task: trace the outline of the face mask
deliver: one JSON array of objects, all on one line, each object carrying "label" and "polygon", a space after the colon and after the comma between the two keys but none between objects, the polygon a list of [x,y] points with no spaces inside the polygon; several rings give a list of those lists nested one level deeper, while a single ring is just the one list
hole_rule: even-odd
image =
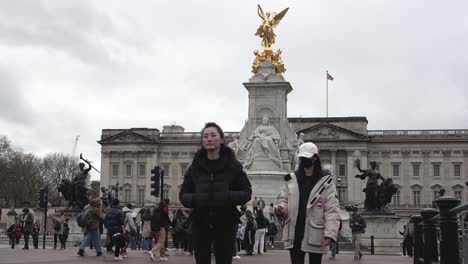
[{"label": "face mask", "polygon": [[315,161],[315,159],[303,158],[302,157],[301,162],[302,166],[305,168],[310,168],[312,165],[313,167],[313,165]]}]

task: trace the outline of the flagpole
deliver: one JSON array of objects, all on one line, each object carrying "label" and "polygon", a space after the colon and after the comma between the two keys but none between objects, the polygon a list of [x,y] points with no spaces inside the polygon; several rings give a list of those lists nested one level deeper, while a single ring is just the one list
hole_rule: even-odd
[{"label": "flagpole", "polygon": [[326,72],[326,116],[328,119],[328,69]]}]

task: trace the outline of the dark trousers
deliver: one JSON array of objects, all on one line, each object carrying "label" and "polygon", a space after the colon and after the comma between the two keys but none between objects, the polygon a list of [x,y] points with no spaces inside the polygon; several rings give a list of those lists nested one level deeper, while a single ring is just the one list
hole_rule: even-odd
[{"label": "dark trousers", "polygon": [[56,249],[57,245],[57,239],[60,243],[62,248],[63,248],[63,239],[62,235],[56,234],[54,234],[54,249]]},{"label": "dark trousers", "polygon": [[63,234],[62,237],[62,243],[61,241],[63,249],[67,248],[66,247],[66,243],[68,238],[68,234]]},{"label": "dark trousers", "polygon": [[[290,254],[291,264],[304,264],[305,262],[305,252],[303,252],[300,248],[300,241],[298,242],[295,241],[292,249],[290,249]],[[322,260],[322,254],[313,253],[309,253],[309,264],[321,264]]]},{"label": "dark trousers", "polygon": [[237,229],[237,224],[230,226],[218,227],[210,228],[207,223],[195,223],[194,221],[192,231],[194,251],[196,264],[210,264],[211,260],[212,244],[214,247],[215,259],[217,264],[232,264],[232,253],[235,240],[235,232]]},{"label": "dark trousers", "polygon": [[39,234],[35,233],[36,234],[32,234],[33,244],[34,248],[37,249],[38,247]]},{"label": "dark trousers", "polygon": [[408,237],[409,238],[405,239],[406,241],[406,245],[407,255],[411,257],[413,256],[413,242],[412,238]]},{"label": "dark trousers", "polygon": [[24,242],[25,240],[24,248],[27,249],[29,248],[29,237],[30,233],[28,232],[24,232]]}]

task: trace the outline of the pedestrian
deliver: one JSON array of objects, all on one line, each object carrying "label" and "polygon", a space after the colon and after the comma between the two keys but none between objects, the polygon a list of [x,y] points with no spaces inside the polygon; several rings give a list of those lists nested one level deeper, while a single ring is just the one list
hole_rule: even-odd
[{"label": "pedestrian", "polygon": [[169,216],[164,212],[165,202],[161,201],[158,206],[153,209],[150,223],[151,229],[155,243],[152,249],[148,252],[150,256],[151,261],[155,261],[155,258],[159,256],[159,261],[167,261],[168,259],[165,253],[165,247],[166,231],[167,231]]},{"label": "pedestrian", "polygon": [[81,242],[79,250],[77,254],[80,256],[84,256],[85,254],[84,249],[91,241],[96,251],[97,256],[102,256],[102,252],[101,247],[99,229],[99,224],[103,217],[101,209],[101,200],[98,198],[91,200],[88,205],[84,206],[84,216],[87,220],[86,226],[83,228],[84,236]]},{"label": "pedestrian", "polygon": [[406,254],[407,250],[407,244],[405,236],[406,225],[404,225],[403,228],[403,232],[401,231],[399,231],[399,234],[403,236],[402,247],[402,255],[404,256],[408,255]]},{"label": "pedestrian", "polygon": [[273,220],[269,225],[267,229],[267,233],[268,241],[272,249],[274,248],[275,240],[275,238],[278,232],[278,230],[277,226]]},{"label": "pedestrian", "polygon": [[312,143],[308,142],[300,145],[298,154],[299,162],[298,169],[284,177],[285,182],[282,188],[279,198],[279,203],[276,207],[275,211],[277,216],[284,217],[283,239],[285,243],[285,249],[290,249],[290,258],[292,264],[303,264],[305,260],[305,253],[309,253],[309,264],[320,264],[322,260],[322,255],[327,253],[332,240],[336,241],[339,225],[339,203],[337,197],[336,189],[331,176],[327,170],[323,171],[317,146]]},{"label": "pedestrian", "polygon": [[255,196],[253,201],[252,204],[253,214],[257,215],[256,214],[258,209],[258,201],[256,196]]},{"label": "pedestrian", "polygon": [[179,195],[180,202],[187,208],[193,208],[192,215],[192,231],[195,259],[197,264],[211,263],[211,248],[213,244],[216,263],[228,264],[232,263],[232,250],[240,214],[236,206],[245,204],[250,200],[252,191],[250,183],[241,163],[236,158],[232,149],[224,144],[224,134],[220,126],[211,122],[205,125],[202,131],[202,147],[195,155],[192,163],[185,175]]},{"label": "pedestrian", "polygon": [[266,204],[262,197],[261,196],[258,202],[258,210],[262,210],[260,211],[264,212]]},{"label": "pedestrian", "polygon": [[356,260],[361,259],[363,254],[362,253],[360,249],[361,237],[364,232],[365,234],[366,223],[365,221],[359,213],[357,207],[353,207],[352,213],[349,222],[349,227],[351,228],[352,234],[352,243],[354,251],[354,259]]},{"label": "pedestrian", "polygon": [[8,227],[6,233],[9,239],[9,244],[12,249],[14,249],[15,242],[16,230],[16,224],[13,224]]},{"label": "pedestrian", "polygon": [[124,259],[120,256],[121,250],[126,244],[125,237],[123,233],[124,220],[122,211],[119,206],[120,201],[116,198],[112,199],[111,206],[110,210],[106,214],[104,221],[104,225],[106,228],[108,233],[107,237],[109,238],[108,244],[106,246],[108,253],[112,252],[113,245],[115,245],[114,254],[114,260],[120,261]]},{"label": "pedestrian", "polygon": [[183,213],[182,209],[179,208],[176,213],[175,217],[172,221],[172,227],[174,234],[173,238],[174,246],[176,250],[176,254],[182,255],[182,252],[184,240],[184,221],[186,220],[186,216]]},{"label": "pedestrian", "polygon": [[54,214],[52,218],[53,228],[52,233],[54,237],[54,244],[53,249],[56,250],[57,248],[57,241],[59,241],[61,246],[62,247],[59,248],[64,249],[63,236],[63,223],[65,222],[65,218],[63,209],[56,209]]},{"label": "pedestrian", "polygon": [[38,249],[38,243],[40,230],[40,226],[38,221],[35,221],[31,235],[32,235],[33,243],[33,247],[36,249]]},{"label": "pedestrian", "polygon": [[338,249],[338,241],[341,233],[342,227],[342,221],[340,217],[339,229],[338,230],[337,239],[332,241],[330,247],[331,253],[330,260],[335,260]]},{"label": "pedestrian", "polygon": [[15,243],[13,244],[19,245],[20,240],[22,236],[22,225],[19,221],[18,219],[18,221],[15,225],[15,234],[14,239],[15,237]]},{"label": "pedestrian", "polygon": [[22,232],[24,236],[24,241],[25,243],[23,248],[21,249],[28,250],[29,248],[29,236],[32,232],[34,221],[34,215],[30,212],[28,208],[24,208],[23,210],[23,214],[20,216],[22,228]]},{"label": "pedestrian", "polygon": [[408,257],[413,257],[413,238],[414,224],[411,220],[411,217],[410,220],[406,225],[405,229],[404,230],[404,239],[406,242],[406,248]]},{"label": "pedestrian", "polygon": [[263,211],[259,209],[256,216],[257,228],[255,232],[255,238],[253,254],[264,254],[265,237],[267,229],[268,225],[269,227],[269,222],[265,216],[263,215]]},{"label": "pedestrian", "polygon": [[241,259],[241,256],[240,258],[239,254],[242,248],[242,242],[244,235],[244,233],[242,233],[246,230],[244,229],[242,224],[240,223],[239,222],[236,234],[236,240],[234,246],[234,250],[233,259]]},{"label": "pedestrian", "polygon": [[127,206],[122,209],[122,214],[124,221],[123,225],[124,227],[123,233],[125,237],[127,242],[121,251],[121,257],[125,258],[128,257],[127,253],[127,249],[132,237],[132,236],[136,235],[137,231],[137,229],[132,216],[133,205],[131,204],[127,204]]},{"label": "pedestrian", "polygon": [[245,229],[244,238],[246,250],[246,255],[253,255],[255,236],[256,231],[257,227],[257,224],[253,214],[252,211],[248,210],[246,212],[246,216],[247,220]]},{"label": "pedestrian", "polygon": [[144,208],[141,210],[144,210],[142,217],[142,236],[143,240],[142,245],[144,251],[147,252],[152,248],[152,237],[151,224],[152,212],[150,208]]},{"label": "pedestrian", "polygon": [[275,224],[277,223],[276,218],[274,211],[274,203],[270,203],[269,207],[268,208],[268,212],[270,220],[270,222],[274,222]]},{"label": "pedestrian", "polygon": [[64,221],[63,226],[62,241],[63,249],[66,249],[66,245],[68,238],[70,230],[69,225],[69,219],[67,218],[65,218],[65,223]]}]

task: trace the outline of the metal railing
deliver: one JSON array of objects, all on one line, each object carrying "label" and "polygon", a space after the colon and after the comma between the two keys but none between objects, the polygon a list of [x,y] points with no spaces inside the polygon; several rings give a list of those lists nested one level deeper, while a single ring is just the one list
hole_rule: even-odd
[{"label": "metal railing", "polygon": [[[416,215],[412,216],[410,221],[414,224],[413,240],[414,248],[413,264],[432,264],[436,263],[445,264],[462,264],[462,259],[460,256],[459,239],[460,231],[458,221],[459,217],[463,212],[468,211],[468,204],[460,205],[460,200],[454,197],[446,196],[434,200],[439,210],[432,208],[426,208],[420,211],[420,215]],[[464,225],[460,225],[463,234],[466,233]],[[463,250],[465,245],[462,242]],[[465,257],[464,262],[468,261]]]}]

